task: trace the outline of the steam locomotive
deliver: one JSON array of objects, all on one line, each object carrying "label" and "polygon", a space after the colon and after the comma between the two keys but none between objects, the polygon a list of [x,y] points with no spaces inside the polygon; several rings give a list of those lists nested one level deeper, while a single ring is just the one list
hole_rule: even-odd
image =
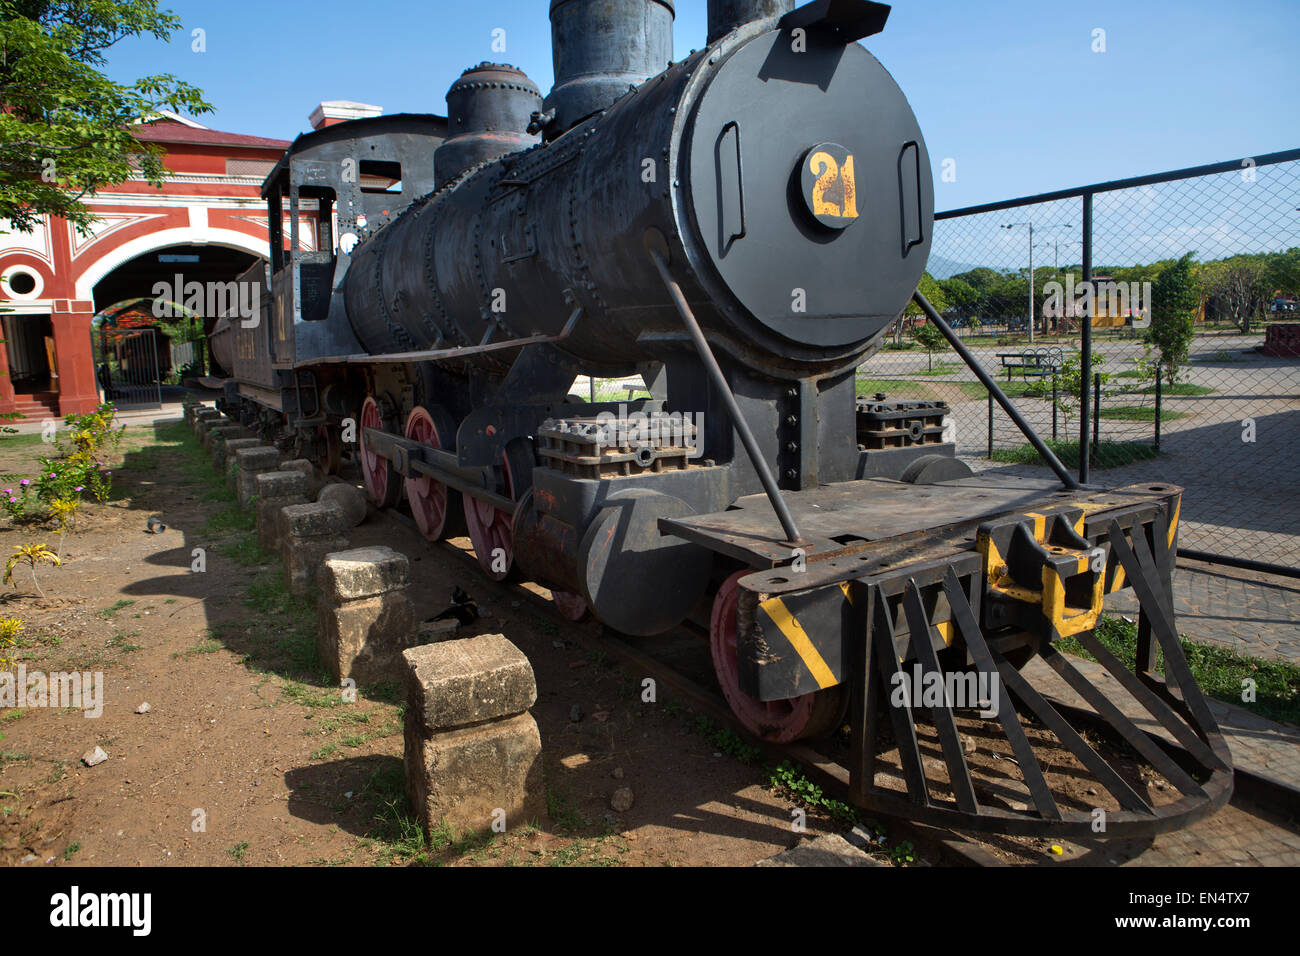
[{"label": "steam locomotive", "polygon": [[[943,437],[943,403],[900,403],[856,394],[856,374],[913,295],[929,254],[934,209],[929,156],[914,113],[888,71],[858,42],[883,30],[890,7],[865,0],[709,0],[707,45],[672,63],[673,0],[551,0],[555,85],[546,97],[518,68],[485,62],[469,69],[447,91],[447,116],[399,115],[353,120],[298,137],[266,180],[271,262],[244,277],[266,285],[261,316],[224,318],[213,332],[210,351],[230,375],[220,405],[228,414],[333,472],[352,455],[371,499],[381,507],[405,506],[429,540],[468,534],[483,572],[497,581],[520,574],[551,589],[558,611],[575,620],[588,612],[625,636],[662,634],[689,619],[708,625],[715,672],[728,704],[753,735],[783,743],[853,728],[852,786],[862,802],[932,822],[1027,832],[1088,832],[1089,815],[1059,807],[1041,775],[1021,761],[1035,809],[1018,813],[978,799],[956,737],[958,705],[880,706],[905,666],[1000,680],[1041,719],[1057,722],[1019,669],[1036,654],[1059,664],[1054,642],[1067,635],[1089,640],[1106,592],[1133,585],[1143,598],[1143,652],[1178,656],[1168,595],[1181,491],[1170,485],[1084,490],[1041,479],[974,476]],[[1173,700],[1151,663],[1130,682],[1204,762],[1204,784],[1161,762],[1157,766],[1189,791],[1170,807],[1136,793],[1085,745],[1065,741],[1118,801],[1110,832],[1170,829],[1222,805],[1231,791],[1231,761],[1193,681],[1182,681]],[[576,377],[641,377],[646,398],[586,402],[569,393]],[[873,783],[884,712],[907,777],[905,796]],[[928,779],[915,734],[923,717],[942,743],[946,779]],[[305,249],[298,232],[309,208],[319,224],[317,248]],[[1013,709],[1002,725],[1018,755],[1025,738]]]}]

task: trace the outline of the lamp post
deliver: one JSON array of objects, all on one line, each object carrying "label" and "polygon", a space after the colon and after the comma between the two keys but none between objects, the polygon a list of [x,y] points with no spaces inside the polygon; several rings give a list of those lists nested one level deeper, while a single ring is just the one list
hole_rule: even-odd
[{"label": "lamp post", "polygon": [[1033,223],[1028,221],[1005,224],[1001,227],[1008,230],[1018,226],[1027,226],[1029,241],[1029,280],[1030,284],[1029,299],[1029,319],[1028,324],[1030,345],[1034,343],[1035,324],[1033,254]]},{"label": "lamp post", "polygon": [[[1059,276],[1059,247],[1063,242],[1058,239],[1054,239],[1049,243],[1044,241],[1043,245],[1052,244],[1054,251],[1054,275]],[[1067,245],[1078,245],[1082,246],[1082,242],[1075,240],[1067,240],[1063,243]],[[1044,321],[1045,326],[1044,330],[1045,334],[1049,331],[1049,324],[1046,314]],[[1068,308],[1062,312],[1068,316],[1072,314],[1072,302]],[[1056,328],[1058,332],[1060,328],[1058,313]]]}]

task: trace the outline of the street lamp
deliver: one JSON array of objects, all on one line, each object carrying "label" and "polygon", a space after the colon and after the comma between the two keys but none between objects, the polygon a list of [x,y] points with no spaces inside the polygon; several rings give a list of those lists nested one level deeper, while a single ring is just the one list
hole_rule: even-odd
[{"label": "street lamp", "polygon": [[[1054,252],[1054,275],[1059,276],[1059,246],[1063,243],[1058,239],[1054,239],[1050,242],[1045,242],[1041,244],[1045,246],[1049,244],[1053,246]],[[1051,324],[1045,314],[1044,323],[1044,329],[1045,335],[1050,329]],[[1075,240],[1066,240],[1063,244],[1070,245],[1083,245],[1081,241]],[[1060,312],[1055,324],[1057,332],[1060,330],[1059,316]],[[1072,308],[1064,314],[1072,314]]]},{"label": "street lamp", "polygon": [[1034,293],[1033,250],[1033,222],[1025,221],[1005,224],[1001,227],[1008,230],[1018,226],[1027,226],[1029,241],[1029,278],[1030,282],[1029,303],[1029,339],[1031,346],[1034,341],[1034,326],[1035,322]]}]

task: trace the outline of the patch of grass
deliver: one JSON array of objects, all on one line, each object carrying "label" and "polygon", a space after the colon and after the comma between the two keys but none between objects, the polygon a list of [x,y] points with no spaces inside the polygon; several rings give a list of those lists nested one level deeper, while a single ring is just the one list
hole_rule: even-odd
[{"label": "patch of grass", "polygon": [[309,755],[310,759],[319,761],[328,759],[340,751],[340,745],[334,742],[329,742]]},{"label": "patch of grass", "polygon": [[232,541],[218,547],[218,552],[224,556],[230,558],[243,567],[253,567],[267,564],[270,558],[262,549],[255,533],[247,533],[241,535]]},{"label": "patch of grass", "polygon": [[241,508],[236,503],[216,512],[211,516],[200,530],[200,536],[215,538],[223,537],[242,532],[246,533],[255,531],[255,515],[250,511]]},{"label": "patch of grass", "polygon": [[[1161,390],[1163,395],[1182,396],[1202,396],[1214,393],[1218,390],[1208,386],[1181,382],[1173,385],[1163,384]],[[1139,390],[1144,394],[1155,394],[1155,386],[1151,385]]]},{"label": "patch of grass", "polygon": [[938,362],[931,368],[923,369],[910,374],[926,377],[950,375],[964,368],[964,363],[954,362]]},{"label": "patch of grass", "polygon": [[80,850],[80,846],[79,842],[74,842],[69,844],[68,844],[62,854],[65,861],[70,861],[76,853]]},{"label": "patch of grass", "polygon": [[287,681],[282,689],[282,697],[306,707],[321,709],[338,707],[347,704],[340,689],[329,687],[313,687],[297,681]]},{"label": "patch of grass", "polygon": [[244,859],[250,844],[246,841],[242,841],[230,847],[226,851],[236,863],[241,863]]},{"label": "patch of grass", "polygon": [[[996,382],[1001,391],[1010,398],[1025,397],[1034,397],[1051,398],[1051,380],[1041,379],[1032,381],[1017,380]],[[989,392],[979,381],[966,381],[959,383],[964,394],[973,399],[987,400]]]},{"label": "patch of grass", "polygon": [[[619,860],[605,855],[606,843],[607,838],[590,838],[574,840],[547,857],[547,865],[551,867],[576,866],[589,866],[606,867],[619,865]],[[615,847],[620,852],[626,852],[626,846],[619,845]]]},{"label": "patch of grass", "polygon": [[[1245,708],[1270,719],[1300,724],[1300,667],[1284,662],[1247,657],[1226,648],[1196,643],[1180,636],[1180,642],[1192,673],[1202,690],[1210,697]],[[1094,634],[1099,642],[1131,669],[1136,661],[1137,624],[1115,616],[1105,616],[1099,622]],[[1089,660],[1093,659],[1076,639],[1066,638],[1057,643],[1060,649]],[[1255,684],[1255,702],[1242,702],[1245,680],[1253,680]],[[1156,668],[1158,673],[1164,674],[1164,652],[1157,647]]]},{"label": "patch of grass", "polygon": [[585,817],[570,801],[567,790],[558,785],[547,785],[547,814],[555,824],[556,832],[562,835],[573,834],[589,825],[589,821]]},{"label": "patch of grass", "polygon": [[[1099,413],[1100,418],[1128,421],[1140,421],[1155,422],[1155,406],[1119,406],[1103,407]],[[1162,422],[1188,417],[1188,413],[1162,408],[1160,417]]]},{"label": "patch of grass", "polygon": [[[1136,461],[1152,459],[1161,454],[1152,445],[1142,442],[1114,442],[1104,441],[1094,448],[1094,467],[1101,468],[1119,467]],[[992,460],[1004,463],[1018,464],[1045,465],[1031,445],[1025,444],[1009,448],[994,449]],[[1067,468],[1077,468],[1079,460],[1079,443],[1075,441],[1057,441],[1047,440],[1046,444]]]},{"label": "patch of grass", "polygon": [[197,655],[208,654],[214,653],[222,649],[223,645],[220,641],[210,638],[199,642],[183,651],[173,652],[171,656],[174,659],[182,658],[187,659]]},{"label": "patch of grass", "polygon": [[769,785],[778,790],[784,792],[806,808],[826,813],[842,825],[851,826],[859,822],[859,815],[856,809],[846,803],[827,797],[818,785],[810,781],[798,767],[787,761],[783,761],[775,768],[768,768]]},{"label": "patch of grass", "polygon": [[133,631],[128,633],[118,632],[107,642],[108,646],[117,648],[126,653],[132,652],[141,649],[141,645],[130,643],[130,639],[139,635],[139,631]]},{"label": "patch of grass", "polygon": [[900,379],[861,378],[856,381],[856,396],[873,396],[879,393],[884,394],[889,399],[927,399],[933,397],[930,388],[924,383]]},{"label": "patch of grass", "polygon": [[748,744],[733,731],[728,728],[717,728],[707,716],[698,715],[692,723],[692,730],[701,736],[717,750],[746,764],[751,764],[757,761],[761,755],[760,749]]},{"label": "patch of grass", "polygon": [[109,607],[103,609],[99,612],[101,616],[107,619],[113,617],[118,611],[134,605],[137,601],[125,599],[121,599]]}]

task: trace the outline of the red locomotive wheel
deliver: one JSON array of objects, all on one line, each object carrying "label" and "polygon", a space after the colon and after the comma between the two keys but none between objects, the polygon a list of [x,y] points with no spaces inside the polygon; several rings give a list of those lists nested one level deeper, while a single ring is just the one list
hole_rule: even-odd
[{"label": "red locomotive wheel", "polygon": [[759,701],[742,690],[739,683],[737,657],[737,633],[738,581],[751,570],[742,570],[730,576],[718,591],[713,605],[710,626],[710,647],[715,671],[725,697],[732,710],[750,732],[762,739],[777,743],[788,743],[796,740],[825,736],[834,730],[842,719],[848,702],[843,685],[783,700]]},{"label": "red locomotive wheel", "polygon": [[[405,490],[412,514],[421,533],[429,540],[440,540],[446,528],[448,513],[448,490],[446,485],[425,475],[404,478]],[[442,447],[434,422],[428,411],[421,406],[416,406],[409,415],[404,430],[405,437],[436,449]]]},{"label": "red locomotive wheel", "polygon": [[373,396],[366,396],[359,418],[358,438],[361,470],[366,490],[372,502],[379,508],[391,507],[396,504],[401,491],[390,463],[387,459],[368,449],[364,437],[366,428],[385,429],[379,406]]},{"label": "red locomotive wheel", "polygon": [[[464,494],[462,498],[468,532],[479,564],[485,573],[494,580],[501,581],[508,577],[513,567],[513,519],[511,515],[497,509],[492,505]],[[504,495],[514,500],[513,483],[508,458],[502,453],[502,474],[504,482]]]},{"label": "red locomotive wheel", "polygon": [[588,607],[585,599],[582,595],[566,591],[552,589],[551,593],[553,602],[557,611],[567,620],[574,622],[580,621],[587,615]]}]

